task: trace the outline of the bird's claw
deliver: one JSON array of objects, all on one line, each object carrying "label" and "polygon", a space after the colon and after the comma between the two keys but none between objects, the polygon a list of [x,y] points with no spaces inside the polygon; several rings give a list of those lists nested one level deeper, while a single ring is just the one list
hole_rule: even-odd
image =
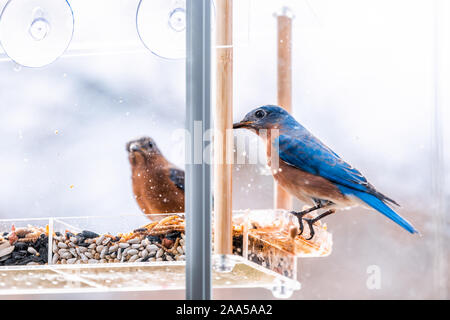
[{"label": "bird's claw", "polygon": [[304,225],[302,221],[303,217],[306,213],[301,212],[291,211],[290,213],[297,217],[299,225],[299,235],[303,235],[302,234],[304,230]]},{"label": "bird's claw", "polygon": [[330,209],[327,211],[314,218],[303,218],[305,215],[312,211],[316,210],[320,208],[320,206],[317,206],[310,209],[299,212],[291,211],[290,213],[297,217],[299,224],[299,235],[302,235],[304,230],[304,225],[302,220],[303,220],[308,224],[310,231],[310,237],[304,240],[310,240],[314,237],[315,233],[314,226],[313,228],[314,223],[327,216],[335,212],[335,209]]},{"label": "bird's claw", "polygon": [[329,209],[327,211],[312,219],[304,218],[303,221],[304,219],[307,223],[310,229],[310,238],[306,239],[307,240],[311,240],[314,236],[315,235],[314,226],[313,228],[314,223],[327,216],[331,214],[335,213],[336,210],[334,209]]},{"label": "bird's claw", "polygon": [[303,220],[308,224],[310,231],[310,236],[309,238],[305,238],[305,240],[310,240],[314,237],[315,233],[313,225],[316,221],[316,219],[312,219],[304,218]]},{"label": "bird's claw", "polygon": [[302,218],[298,218],[299,222],[299,235],[302,235],[304,230],[304,226],[302,220]]}]

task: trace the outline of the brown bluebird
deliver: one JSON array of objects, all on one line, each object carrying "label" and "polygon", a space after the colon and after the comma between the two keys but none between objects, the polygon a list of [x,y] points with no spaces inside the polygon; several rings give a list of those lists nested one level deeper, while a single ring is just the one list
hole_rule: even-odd
[{"label": "brown bluebird", "polygon": [[128,142],[126,148],[129,154],[129,159],[132,171],[132,183],[134,195],[139,206],[146,215],[166,213],[180,213],[184,212],[184,171],[176,167],[165,158],[160,151],[151,137],[142,137],[142,138]]}]

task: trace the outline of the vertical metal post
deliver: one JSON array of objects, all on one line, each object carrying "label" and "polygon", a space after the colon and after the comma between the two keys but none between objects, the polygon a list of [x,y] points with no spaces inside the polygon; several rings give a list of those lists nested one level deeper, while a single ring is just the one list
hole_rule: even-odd
[{"label": "vertical metal post", "polygon": [[187,252],[186,253],[186,299],[192,300],[211,299],[212,286],[211,281],[211,213],[212,202],[211,189],[211,169],[209,155],[202,155],[207,143],[203,141],[204,132],[211,128],[211,36],[210,13],[211,7],[210,0],[187,0],[187,25],[186,34],[187,40],[186,81],[186,127],[189,134],[186,137],[186,195],[185,199]]}]

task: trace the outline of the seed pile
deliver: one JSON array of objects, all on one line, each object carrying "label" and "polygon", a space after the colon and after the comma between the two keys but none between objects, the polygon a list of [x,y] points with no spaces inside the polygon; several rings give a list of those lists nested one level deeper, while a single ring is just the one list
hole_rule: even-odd
[{"label": "seed pile", "polygon": [[232,244],[233,252],[234,255],[242,256],[243,254],[242,250],[243,246],[243,236],[242,232],[236,232],[233,230]]},{"label": "seed pile", "polygon": [[273,246],[269,246],[263,241],[249,234],[248,243],[249,241],[248,255],[248,259],[253,262],[287,277],[294,277],[294,267],[292,261],[293,258],[288,258],[285,251]]},{"label": "seed pile", "polygon": [[48,237],[44,229],[30,226],[23,228],[15,228],[13,225],[11,232],[5,232],[0,238],[0,266],[23,265],[32,265],[47,264],[48,260]]},{"label": "seed pile", "polygon": [[[13,225],[11,232],[5,232],[0,238],[0,266],[16,265],[57,264],[86,264],[109,263],[178,261],[185,261],[185,238],[184,219],[178,216],[170,216],[160,221],[152,223],[126,234],[100,234],[87,230],[77,233],[68,230],[53,233],[51,262],[48,257],[48,238],[49,230],[31,226],[15,229]],[[298,245],[296,239],[291,238],[287,231],[272,230],[271,227],[263,227],[255,225],[248,231],[248,238],[244,236],[244,223],[238,223],[233,226],[233,255],[246,256],[249,260],[285,276],[292,277],[293,273],[292,252],[296,252]],[[244,248],[244,238],[248,242],[248,252]],[[307,244],[312,248],[311,244]]]},{"label": "seed pile", "polygon": [[108,234],[100,235],[90,231],[84,231],[75,235],[69,232],[63,234],[57,233],[53,238],[53,251],[52,264],[89,264],[104,263],[170,261],[185,261],[185,234],[178,231],[169,232],[163,235],[149,235],[141,231],[135,232],[133,237],[130,239],[123,235],[115,236]]},{"label": "seed pile", "polygon": [[185,257],[184,220],[178,216],[170,216],[160,221],[149,224],[130,233],[117,235],[105,234],[100,235],[91,231],[83,231],[77,234],[67,231],[63,234],[59,233],[55,233],[52,249],[53,251],[52,264],[87,264],[104,263],[168,261],[184,261]]}]

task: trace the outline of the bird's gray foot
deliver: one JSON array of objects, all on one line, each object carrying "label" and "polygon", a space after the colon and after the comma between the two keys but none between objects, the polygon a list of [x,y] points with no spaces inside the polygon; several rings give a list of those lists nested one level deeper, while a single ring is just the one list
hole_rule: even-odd
[{"label": "bird's gray foot", "polygon": [[299,234],[300,236],[303,232],[304,231],[303,216],[307,214],[308,213],[300,212],[296,212],[292,211],[291,214],[295,215],[297,217],[299,225]]},{"label": "bird's gray foot", "polygon": [[297,217],[299,224],[299,235],[301,235],[302,234],[304,230],[303,217],[307,214],[314,211],[324,207],[325,205],[321,203],[318,203],[317,205],[308,209],[304,210],[300,212],[292,211],[290,213]]},{"label": "bird's gray foot", "polygon": [[329,209],[329,210],[323,213],[317,217],[312,219],[306,218],[302,219],[308,224],[310,231],[310,237],[305,240],[310,240],[314,237],[315,233],[313,226],[314,223],[327,216],[331,214],[335,213],[336,210],[334,209]]}]

